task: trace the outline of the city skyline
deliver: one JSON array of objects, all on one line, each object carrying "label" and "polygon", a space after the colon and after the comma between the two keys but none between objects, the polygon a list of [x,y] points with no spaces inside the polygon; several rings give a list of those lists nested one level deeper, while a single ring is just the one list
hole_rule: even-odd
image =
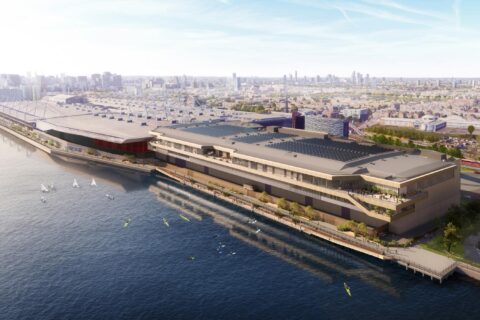
[{"label": "city skyline", "polygon": [[421,4],[410,1],[325,1],[291,0],[262,2],[226,0],[194,1],[185,0],[173,2],[161,1],[66,1],[51,0],[39,2],[28,0],[2,5],[0,12],[0,35],[13,49],[1,53],[0,70],[5,73],[72,74],[89,74],[99,70],[111,70],[126,75],[147,75],[186,74],[194,76],[229,76],[233,72],[243,76],[281,77],[285,72],[297,70],[300,75],[332,74],[348,77],[352,70],[362,70],[373,77],[476,77],[480,73],[472,66],[475,62],[475,51],[480,45],[476,39],[480,30],[473,14],[478,5],[471,1],[445,0]]}]

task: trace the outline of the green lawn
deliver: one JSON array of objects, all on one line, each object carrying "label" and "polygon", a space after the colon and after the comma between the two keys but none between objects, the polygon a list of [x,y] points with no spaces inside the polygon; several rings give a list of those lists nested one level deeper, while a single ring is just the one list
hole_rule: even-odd
[{"label": "green lawn", "polygon": [[463,241],[460,241],[452,246],[451,248],[451,252],[449,253],[446,249],[443,242],[443,238],[440,234],[435,237],[429,241],[420,245],[422,247],[431,251],[432,251],[451,257],[451,258],[464,259],[464,254]]},{"label": "green lawn", "polygon": [[460,235],[461,239],[456,244],[452,245],[450,252],[447,252],[443,242],[443,234],[439,233],[439,234],[429,241],[420,245],[422,248],[444,255],[456,260],[464,262],[480,267],[480,264],[469,260],[465,258],[464,253],[464,247],[463,243],[470,235],[476,233],[480,231],[480,220],[479,220],[465,228],[460,230]]}]

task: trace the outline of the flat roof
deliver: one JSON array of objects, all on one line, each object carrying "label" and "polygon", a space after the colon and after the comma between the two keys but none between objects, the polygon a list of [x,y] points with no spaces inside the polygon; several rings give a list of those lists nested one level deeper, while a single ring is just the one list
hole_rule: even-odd
[{"label": "flat roof", "polygon": [[[340,175],[363,174],[388,180],[401,182],[433,171],[451,166],[452,162],[445,161],[417,154],[411,154],[403,151],[384,149],[377,146],[359,144],[349,141],[328,140],[326,144],[333,144],[339,154],[351,152],[356,149],[373,151],[350,159],[333,158],[324,156],[327,152],[319,146],[312,145],[311,149],[319,152],[306,153],[294,152],[295,151],[270,147],[279,141],[274,133],[268,133],[263,129],[258,129],[245,133],[235,133],[224,136],[212,136],[204,133],[215,131],[216,124],[197,124],[192,126],[173,127],[175,126],[159,127],[153,131],[166,137],[186,141],[204,146],[216,146],[233,149],[237,154],[249,156],[332,175]],[[261,134],[271,134],[271,139],[252,142],[245,142],[241,140]],[[289,132],[290,136],[282,139],[298,143],[309,139]],[[202,127],[210,129],[191,131],[191,127]],[[240,126],[235,123],[231,124],[224,123],[220,125]]]},{"label": "flat roof", "polygon": [[[127,143],[147,140],[152,138],[149,132],[157,126],[157,122],[152,119],[148,120],[144,117],[140,118],[134,116],[131,123],[127,123],[128,115],[123,115],[118,111],[112,111],[89,105],[81,104],[73,104],[62,106],[52,102],[46,101],[41,101],[37,102],[19,102],[0,105],[0,110],[5,105],[6,113],[22,120],[35,123],[37,128],[42,131],[53,130],[116,143]],[[146,123],[146,126],[141,126],[142,121]],[[122,121],[117,120],[122,117]]]},{"label": "flat roof", "polygon": [[125,116],[121,122],[117,119],[122,115],[115,115],[115,119],[103,118],[99,116],[87,115],[77,115],[79,116],[59,117],[36,121],[37,128],[43,131],[51,130],[88,137],[93,139],[97,139],[117,143],[129,143],[147,140],[153,137],[148,133],[156,125],[145,126],[141,126],[139,121],[127,123]]}]

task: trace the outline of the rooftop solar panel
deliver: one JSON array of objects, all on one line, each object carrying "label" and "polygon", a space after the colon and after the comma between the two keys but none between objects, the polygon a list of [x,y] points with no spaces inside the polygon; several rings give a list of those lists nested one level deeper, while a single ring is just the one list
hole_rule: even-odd
[{"label": "rooftop solar panel", "polygon": [[198,134],[215,137],[220,137],[243,133],[250,132],[254,131],[256,129],[245,127],[236,126],[230,125],[214,125],[210,126],[204,126],[194,127],[182,128],[181,130],[193,133]]},{"label": "rooftop solar panel", "polygon": [[344,149],[352,150],[362,152],[369,154],[375,154],[382,153],[388,151],[387,149],[374,145],[363,145],[353,142],[342,142],[326,139],[312,138],[307,139],[298,140],[305,143],[317,145],[332,146]]},{"label": "rooftop solar panel", "polygon": [[232,139],[239,142],[250,143],[254,143],[271,140],[274,139],[282,139],[292,137],[293,135],[281,133],[260,133],[256,134],[251,134]]},{"label": "rooftop solar panel", "polygon": [[314,138],[309,139],[305,139],[275,143],[267,146],[269,147],[295,153],[303,154],[325,158],[345,162],[364,157],[369,155],[381,153],[386,151],[385,149],[375,146],[367,146],[354,143],[344,143],[336,141]]}]

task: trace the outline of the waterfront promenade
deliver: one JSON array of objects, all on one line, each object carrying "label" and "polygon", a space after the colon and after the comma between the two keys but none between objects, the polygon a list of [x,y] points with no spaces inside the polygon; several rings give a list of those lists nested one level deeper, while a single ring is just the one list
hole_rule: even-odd
[{"label": "waterfront promenade", "polygon": [[[225,181],[197,172],[167,164],[164,168],[156,168],[159,172],[179,182],[190,186],[242,207],[267,218],[273,220],[304,233],[380,259],[395,262],[409,270],[437,280],[441,282],[455,271],[457,264],[454,260],[418,247],[386,247],[361,237],[356,237],[352,234],[338,231],[333,225],[320,221],[311,221],[302,217],[295,219],[288,211],[277,208],[259,201],[253,197],[249,197],[237,192],[224,192],[228,190],[239,190],[241,187]],[[277,212],[282,213],[280,217]]]}]

